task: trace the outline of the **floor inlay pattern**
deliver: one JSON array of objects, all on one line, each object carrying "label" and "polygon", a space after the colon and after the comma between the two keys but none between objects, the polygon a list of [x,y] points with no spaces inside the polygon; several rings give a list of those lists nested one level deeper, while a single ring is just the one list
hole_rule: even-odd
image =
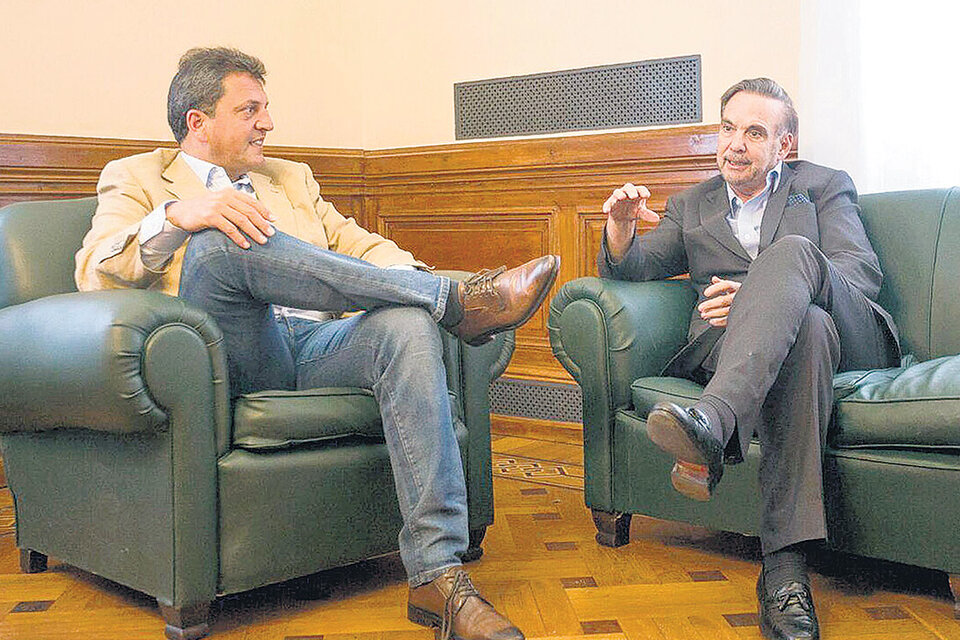
[{"label": "floor inlay pattern", "polygon": [[[616,549],[598,546],[583,491],[557,484],[582,479],[582,462],[573,451],[555,447],[538,453],[536,444],[501,438],[496,441],[494,492],[497,513],[484,541],[485,554],[467,567],[479,591],[523,630],[528,640],[761,640],[754,592],[759,563],[757,540],[683,524],[636,516],[632,520],[629,544]],[[406,582],[401,561],[395,554],[221,599],[213,606],[210,640],[433,640],[433,632],[410,623],[406,617]],[[47,572],[22,575],[13,535],[0,536],[0,640],[163,640],[163,623],[152,598],[51,559]],[[960,640],[960,621],[955,620],[946,577],[942,573],[826,552],[816,560],[811,577],[824,640]],[[9,491],[0,488],[0,515],[13,513]],[[501,471],[534,463],[540,463],[514,475]]]},{"label": "floor inlay pattern", "polygon": [[493,466],[495,474],[501,477],[527,482],[574,489],[583,490],[583,467],[574,464],[541,460],[517,455],[506,455],[493,453]]}]

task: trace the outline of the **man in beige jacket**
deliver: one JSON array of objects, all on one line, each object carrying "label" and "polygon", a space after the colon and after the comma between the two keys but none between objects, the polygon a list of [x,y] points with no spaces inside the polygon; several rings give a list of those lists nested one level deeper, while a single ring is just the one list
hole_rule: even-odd
[{"label": "man in beige jacket", "polygon": [[[522,638],[522,633],[480,596],[459,564],[468,542],[465,484],[449,406],[438,323],[473,345],[488,341],[494,333],[523,324],[542,302],[558,271],[559,258],[548,255],[511,270],[486,271],[461,284],[428,272],[425,265],[391,241],[363,229],[323,200],[308,165],[263,157],[263,141],[273,126],[263,85],[264,65],[257,59],[234,49],[191,49],[181,59],[168,96],[168,120],[181,148],[157,150],[107,164],[98,183],[98,209],[77,257],[76,279],[79,289],[148,288],[180,296],[210,313],[224,333],[232,397],[260,390],[343,386],[370,387],[379,403],[386,442],[394,469],[403,524],[398,538],[410,585],[408,613],[412,621],[443,628],[448,636],[465,640],[504,640]],[[362,310],[366,313],[340,318],[341,313]]]}]

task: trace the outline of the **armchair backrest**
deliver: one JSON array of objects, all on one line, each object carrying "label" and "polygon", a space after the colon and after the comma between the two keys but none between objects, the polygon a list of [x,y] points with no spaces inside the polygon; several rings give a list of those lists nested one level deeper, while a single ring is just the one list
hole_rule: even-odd
[{"label": "armchair backrest", "polygon": [[0,308],[51,295],[76,291],[74,276],[74,257],[90,224],[98,200],[94,197],[83,198],[15,203],[0,209]]},{"label": "armchair backrest", "polygon": [[960,353],[960,298],[958,284],[960,277],[960,188],[924,190],[867,194],[860,197],[863,223],[878,256],[885,277],[878,300],[893,316],[899,329],[904,353],[911,353],[921,360]]}]

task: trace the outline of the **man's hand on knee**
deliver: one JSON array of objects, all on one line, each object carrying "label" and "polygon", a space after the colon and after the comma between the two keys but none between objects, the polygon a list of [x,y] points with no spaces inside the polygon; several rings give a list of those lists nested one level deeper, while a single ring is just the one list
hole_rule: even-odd
[{"label": "man's hand on knee", "polygon": [[251,247],[248,237],[261,245],[275,232],[271,222],[275,218],[256,198],[230,188],[218,191],[209,191],[197,197],[172,203],[166,210],[166,217],[174,225],[190,233],[210,228],[217,228],[239,246],[245,249]]},{"label": "man's hand on knee", "polygon": [[726,327],[730,307],[737,292],[741,286],[740,282],[722,279],[717,276],[712,276],[710,285],[704,290],[704,295],[708,298],[697,307],[702,319],[706,320],[711,326],[720,327]]}]

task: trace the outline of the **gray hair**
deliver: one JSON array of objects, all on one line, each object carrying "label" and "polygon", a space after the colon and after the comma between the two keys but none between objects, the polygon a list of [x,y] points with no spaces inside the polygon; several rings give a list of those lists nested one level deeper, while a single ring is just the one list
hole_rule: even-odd
[{"label": "gray hair", "polygon": [[188,132],[186,117],[188,111],[196,109],[212,116],[216,105],[223,93],[222,80],[231,73],[247,73],[263,83],[266,72],[264,64],[258,59],[235,49],[223,47],[214,48],[191,48],[180,58],[178,70],[171,83],[168,94],[167,113],[168,122],[178,143],[182,142]]},{"label": "gray hair", "polygon": [[722,95],[720,103],[721,109],[721,117],[728,101],[737,93],[742,92],[750,93],[772,98],[780,102],[784,108],[784,116],[781,128],[777,133],[779,135],[787,131],[796,137],[798,133],[798,116],[791,99],[785,90],[772,79],[761,77],[762,78],[747,79],[740,81],[731,87]]}]

